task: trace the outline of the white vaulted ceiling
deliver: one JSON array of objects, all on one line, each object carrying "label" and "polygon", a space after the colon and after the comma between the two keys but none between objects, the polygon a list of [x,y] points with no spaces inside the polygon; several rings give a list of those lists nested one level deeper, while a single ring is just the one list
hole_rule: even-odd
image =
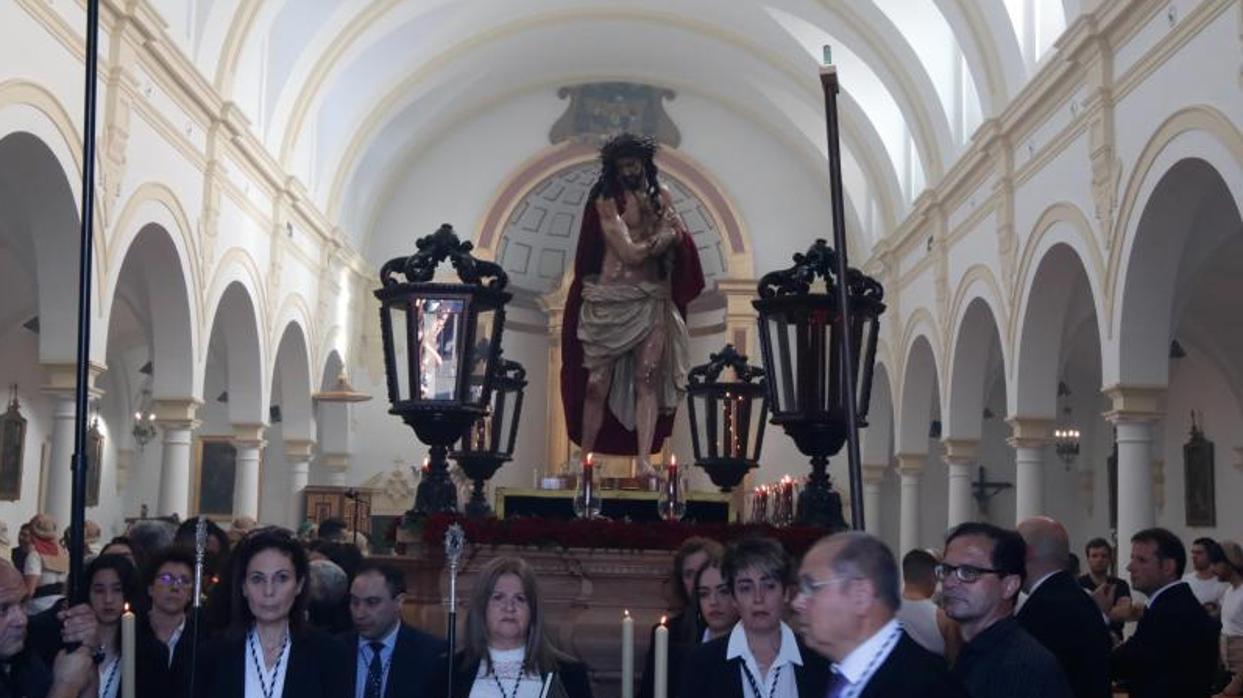
[{"label": "white vaulted ceiling", "polygon": [[829,44],[843,77],[842,123],[847,195],[862,220],[865,206],[883,216],[872,237],[899,221],[912,200],[946,171],[982,121],[997,114],[1022,86],[1080,5],[1078,0],[496,0],[152,0],[168,23],[168,32],[226,99],[237,104],[274,157],[311,192],[318,205],[363,249],[370,222],[358,210],[377,203],[409,166],[410,154],[471,114],[533,89],[596,80],[629,80],[691,92],[763,124],[795,149],[820,157],[825,153],[822,97],[816,75],[823,45]]}]

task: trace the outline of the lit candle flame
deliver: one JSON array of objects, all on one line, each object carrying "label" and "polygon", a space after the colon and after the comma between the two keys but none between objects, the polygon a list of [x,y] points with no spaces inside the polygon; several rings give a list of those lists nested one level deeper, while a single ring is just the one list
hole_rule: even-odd
[{"label": "lit candle flame", "polygon": [[667,620],[667,616],[662,615],[660,622],[661,627],[662,626],[666,625]]},{"label": "lit candle flame", "polygon": [[593,463],[593,459],[594,453],[590,451],[587,455],[586,461],[587,465],[592,465]]},{"label": "lit candle flame", "polygon": [[130,605],[127,601],[124,605],[124,612],[126,613],[130,612]]},{"label": "lit candle flame", "polygon": [[624,612],[624,617],[629,618],[630,616],[628,609],[625,609]]},{"label": "lit candle flame", "polygon": [[675,468],[677,467],[677,463],[676,454],[671,454],[670,459],[670,465]]}]

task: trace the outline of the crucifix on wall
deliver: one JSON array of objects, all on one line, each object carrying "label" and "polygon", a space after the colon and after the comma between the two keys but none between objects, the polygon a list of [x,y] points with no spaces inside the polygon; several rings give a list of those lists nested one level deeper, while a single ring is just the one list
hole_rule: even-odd
[{"label": "crucifix on wall", "polygon": [[987,480],[985,468],[981,465],[978,469],[978,477],[972,484],[973,496],[983,517],[988,517],[988,502],[995,496],[1002,491],[1013,488],[1013,483]]}]

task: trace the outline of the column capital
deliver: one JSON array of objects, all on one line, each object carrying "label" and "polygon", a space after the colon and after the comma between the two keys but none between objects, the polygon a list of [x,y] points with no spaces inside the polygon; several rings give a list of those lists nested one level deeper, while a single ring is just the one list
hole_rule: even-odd
[{"label": "column capital", "polygon": [[263,436],[266,425],[260,423],[258,424],[232,424],[233,432],[233,436],[232,441],[235,446],[242,447],[262,448],[265,444]]},{"label": "column capital", "polygon": [[1012,435],[1007,439],[1007,443],[1014,448],[1040,448],[1052,442],[1054,426],[1054,420],[1045,418],[1016,416],[1005,419],[1011,428]]},{"label": "column capital", "polygon": [[948,465],[971,465],[978,459],[979,439],[955,439],[947,438],[942,440],[945,451],[943,458]]},{"label": "column capital", "polygon": [[315,441],[303,439],[286,439],[284,442],[284,452],[287,460],[291,462],[299,461],[303,462],[308,461],[314,456]]},{"label": "column capital", "polygon": [[[76,364],[45,363],[41,365],[44,370],[45,381],[41,389],[44,393],[55,395],[72,395],[76,389],[77,381],[77,375]],[[106,365],[93,362],[88,363],[88,393],[91,399],[99,399],[105,392],[95,386],[99,377],[107,371]]]},{"label": "column capital", "polygon": [[878,484],[883,480],[884,474],[888,467],[888,464],[870,464],[864,463],[861,469],[864,484]]},{"label": "column capital", "polygon": [[204,403],[196,398],[166,398],[156,400],[152,407],[156,424],[162,429],[195,429],[201,424],[196,418],[198,408]]},{"label": "column capital", "polygon": [[897,454],[893,457],[897,460],[897,466],[898,472],[902,475],[920,475],[926,466],[927,453],[906,453],[904,454]]},{"label": "column capital", "polygon": [[1121,422],[1150,422],[1161,418],[1164,414],[1163,404],[1166,391],[1165,386],[1127,386],[1119,384],[1112,384],[1101,391],[1112,401],[1111,409],[1103,414],[1104,418],[1114,424]]}]

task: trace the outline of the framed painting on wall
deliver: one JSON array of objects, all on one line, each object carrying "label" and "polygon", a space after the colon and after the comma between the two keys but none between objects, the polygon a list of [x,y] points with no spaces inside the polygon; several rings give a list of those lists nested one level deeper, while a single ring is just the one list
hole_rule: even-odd
[{"label": "framed painting on wall", "polygon": [[191,498],[195,513],[215,518],[226,519],[231,518],[233,513],[233,499],[237,451],[230,437],[220,436],[201,436],[196,439],[196,446]]},{"label": "framed painting on wall", "polygon": [[87,444],[86,448],[87,462],[87,478],[86,505],[91,508],[99,505],[101,475],[103,454],[104,438],[96,420],[87,433]]},{"label": "framed painting on wall", "polygon": [[13,395],[7,410],[0,419],[0,501],[15,501],[20,499],[24,452],[24,443],[26,435],[27,421],[21,413],[14,385]]},{"label": "framed painting on wall", "polygon": [[1189,441],[1183,446],[1185,485],[1185,507],[1186,525],[1190,527],[1216,527],[1215,504],[1215,444],[1206,438],[1196,422],[1196,416],[1193,412]]}]

